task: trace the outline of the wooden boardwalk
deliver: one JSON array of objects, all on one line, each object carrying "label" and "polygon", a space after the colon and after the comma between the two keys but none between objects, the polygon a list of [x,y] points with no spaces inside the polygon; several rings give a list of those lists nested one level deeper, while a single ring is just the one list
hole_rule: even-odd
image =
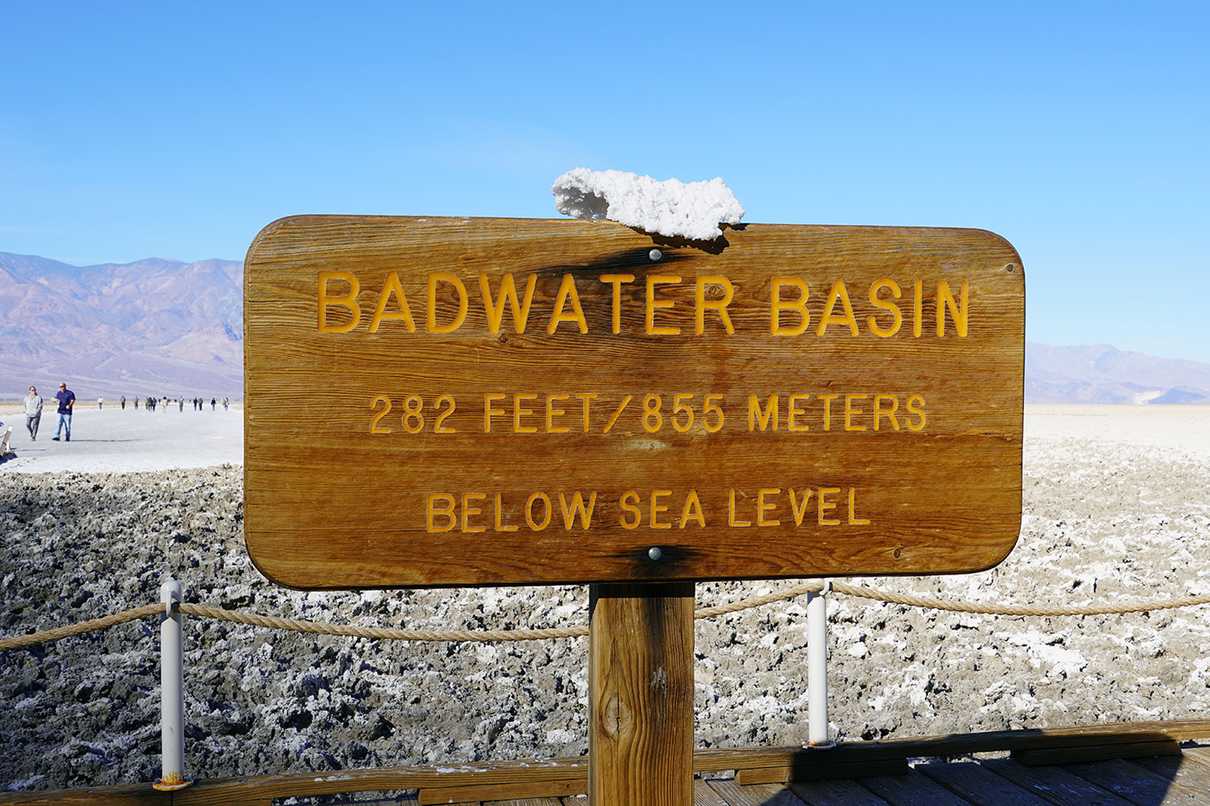
[{"label": "wooden boardwalk", "polygon": [[[842,744],[831,750],[805,750],[796,746],[698,750],[695,756],[695,806],[883,806],[912,806],[1070,804],[1081,806],[1155,806],[1159,804],[1210,804],[1210,719],[974,733]],[[202,806],[269,806],[291,797],[308,798],[302,802],[353,802],[361,804],[511,804],[515,806],[587,806],[588,759],[568,759],[463,763],[453,767],[400,767],[201,780],[178,792],[156,792],[149,783],[30,793],[0,793],[0,804],[82,804]]]},{"label": "wooden boardwalk", "polygon": [[[1048,806],[1054,804],[1075,804],[1079,806],[1156,806],[1160,804],[1210,804],[1210,746],[1186,748],[1181,756],[1121,759],[1048,766],[1028,766],[1010,758],[926,762],[913,766],[907,774],[879,776],[857,780],[844,779],[789,783],[742,784],[734,779],[697,779],[694,806],[969,806]],[[585,806],[587,799],[581,795],[558,798],[529,798],[494,801],[463,802],[513,806]]]}]

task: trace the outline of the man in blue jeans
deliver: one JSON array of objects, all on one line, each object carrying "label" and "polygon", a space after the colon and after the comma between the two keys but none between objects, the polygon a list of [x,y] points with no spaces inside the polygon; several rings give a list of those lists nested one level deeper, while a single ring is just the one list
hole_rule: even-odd
[{"label": "man in blue jeans", "polygon": [[55,397],[58,402],[58,425],[53,441],[59,441],[61,431],[66,430],[65,441],[71,441],[71,426],[72,414],[76,398],[73,392],[68,389],[66,383],[61,383]]}]

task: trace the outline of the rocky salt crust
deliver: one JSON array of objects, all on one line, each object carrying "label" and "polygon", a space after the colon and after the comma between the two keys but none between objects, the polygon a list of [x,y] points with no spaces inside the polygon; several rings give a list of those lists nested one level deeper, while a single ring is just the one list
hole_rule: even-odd
[{"label": "rocky salt crust", "polygon": [[[586,752],[586,639],[517,644],[408,644],[307,636],[187,619],[187,764],[198,777],[417,763],[450,765],[464,760],[576,755]],[[317,620],[426,627],[534,627],[584,622],[588,594],[582,587],[375,592],[304,593],[276,588],[259,577],[242,548],[240,468],[125,475],[12,475],[0,478],[0,635],[64,624],[153,600],[165,568],[184,579],[188,600]],[[925,611],[838,598],[832,608],[831,713],[835,734],[851,739],[1126,720],[1201,717],[1210,711],[1210,608],[1117,617],[1050,619],[997,618]],[[1210,466],[1166,452],[1072,440],[1027,441],[1026,513],[1020,545],[1000,568],[964,577],[876,580],[888,588],[993,602],[1070,603],[1157,598],[1210,590]],[[0,788],[31,789],[154,779],[159,772],[157,622],[146,620],[97,635],[0,655]],[[804,602],[795,600],[698,624],[696,734],[702,746],[798,744],[806,734]],[[787,583],[722,583],[699,586],[701,602],[713,603],[775,589]]]}]

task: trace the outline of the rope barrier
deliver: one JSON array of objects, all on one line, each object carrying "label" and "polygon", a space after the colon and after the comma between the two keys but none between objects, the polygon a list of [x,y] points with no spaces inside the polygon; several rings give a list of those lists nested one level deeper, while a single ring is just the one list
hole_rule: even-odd
[{"label": "rope barrier", "polygon": [[[407,629],[343,625],[246,613],[197,603],[181,603],[178,607],[182,614],[246,625],[304,633],[373,639],[433,642],[510,642],[584,637],[589,634],[588,626],[535,629],[460,630]],[[1150,602],[1136,602],[1117,605],[1091,605],[1068,607],[1042,607],[978,603],[901,593],[832,580],[830,587],[832,592],[876,602],[943,611],[1002,616],[1055,617],[1127,614],[1190,607],[1210,604],[1210,594]],[[163,603],[153,603],[75,624],[0,640],[0,651],[22,648],[108,628],[165,612]],[[827,583],[811,581],[774,592],[695,610],[694,619],[708,619],[824,591]]]}]

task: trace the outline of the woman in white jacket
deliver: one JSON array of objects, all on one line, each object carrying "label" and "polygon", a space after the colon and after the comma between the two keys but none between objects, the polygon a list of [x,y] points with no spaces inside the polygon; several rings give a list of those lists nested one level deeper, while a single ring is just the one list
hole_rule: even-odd
[{"label": "woman in white jacket", "polygon": [[36,436],[39,428],[41,415],[43,406],[43,400],[38,394],[35,386],[30,386],[27,395],[24,399],[24,411],[26,419],[26,426],[32,440],[36,441]]}]

